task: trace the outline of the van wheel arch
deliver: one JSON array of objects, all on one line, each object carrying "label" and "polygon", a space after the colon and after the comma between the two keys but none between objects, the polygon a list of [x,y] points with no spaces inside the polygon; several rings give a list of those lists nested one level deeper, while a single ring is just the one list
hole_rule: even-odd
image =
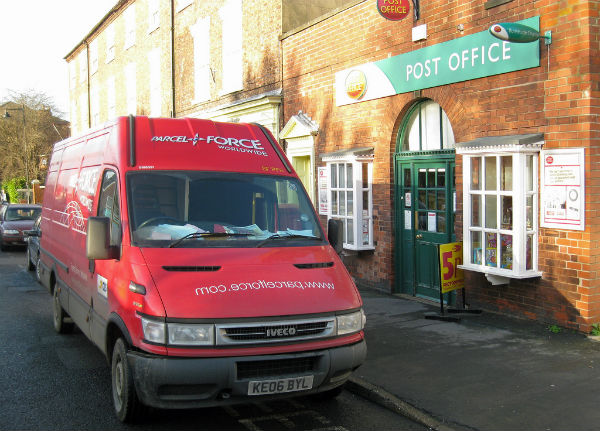
[{"label": "van wheel arch", "polygon": [[109,318],[106,331],[105,348],[106,357],[110,366],[112,359],[113,350],[116,342],[119,338],[123,338],[130,348],[133,345],[131,337],[127,328],[124,322],[118,314],[113,312]]}]

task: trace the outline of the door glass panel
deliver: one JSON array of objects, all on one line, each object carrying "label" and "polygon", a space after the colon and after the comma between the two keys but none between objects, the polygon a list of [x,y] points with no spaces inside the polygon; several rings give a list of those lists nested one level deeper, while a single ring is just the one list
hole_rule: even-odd
[{"label": "door glass panel", "polygon": [[440,210],[446,210],[446,198],[445,191],[438,191],[437,194],[437,209]]},{"label": "door glass panel", "polygon": [[513,187],[512,186],[512,156],[501,156],[501,190],[506,191],[511,191]]},{"label": "door glass panel", "polygon": [[438,213],[437,216],[437,232],[440,233],[445,233],[446,231],[446,219],[445,214],[441,213]]},{"label": "door glass panel", "polygon": [[497,176],[496,161],[496,157],[492,156],[493,157],[485,157],[485,190],[489,190],[492,191],[497,190]]},{"label": "door glass panel", "polygon": [[[410,168],[406,168],[405,170],[404,168],[404,186],[407,187],[411,187],[412,183],[411,178],[411,170]],[[363,185],[364,183],[364,166],[363,168]],[[366,166],[366,164],[362,165],[365,166]]]},{"label": "door glass panel", "polygon": [[419,211],[417,212],[418,216],[418,230],[423,231],[427,231],[427,211]]},{"label": "door glass panel", "polygon": [[431,190],[427,191],[427,208],[431,210],[435,210],[436,208],[436,191],[434,190]]},{"label": "door glass panel", "polygon": [[502,196],[502,206],[501,210],[502,216],[502,220],[501,229],[512,230],[512,196]]},{"label": "door glass panel", "polygon": [[445,177],[445,169],[439,169],[437,172],[437,186],[440,187],[445,187],[445,182],[446,184]]},{"label": "door glass panel", "polygon": [[426,177],[427,173],[426,169],[419,169],[418,176],[418,186],[421,187],[426,187]]},{"label": "door glass panel", "polygon": [[481,190],[481,157],[471,157],[471,190]]},{"label": "door glass panel", "polygon": [[419,190],[418,195],[418,201],[419,199],[418,205],[418,209],[422,210],[427,209],[426,200],[426,191],[422,190]]},{"label": "door glass panel", "polygon": [[497,199],[496,195],[485,195],[485,228],[497,229]]},{"label": "door glass panel", "polygon": [[472,214],[471,219],[471,225],[475,227],[481,227],[481,214],[482,210],[481,201],[481,195],[472,195],[471,202],[471,210]]},{"label": "door glass panel", "polygon": [[508,235],[500,234],[501,242],[501,268],[508,269],[512,269],[513,258],[512,251],[512,235]]},{"label": "door glass panel", "polygon": [[482,251],[481,236],[481,232],[475,231],[477,232],[471,232],[471,238],[472,260],[472,264],[482,265]]},{"label": "door glass panel", "polygon": [[434,169],[429,169],[428,171],[428,175],[427,182],[428,187],[435,187],[436,174],[436,170]]},{"label": "door glass panel", "polygon": [[486,245],[485,256],[486,266],[497,267],[497,233],[486,233]]}]

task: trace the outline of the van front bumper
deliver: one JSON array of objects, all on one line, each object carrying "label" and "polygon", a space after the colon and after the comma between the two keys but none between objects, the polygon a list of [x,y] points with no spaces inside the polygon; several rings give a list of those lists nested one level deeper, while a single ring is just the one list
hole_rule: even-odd
[{"label": "van front bumper", "polygon": [[[355,344],[323,350],[291,354],[210,358],[190,358],[155,356],[133,351],[128,352],[128,358],[133,374],[137,395],[144,404],[159,408],[187,408],[208,407],[242,403],[253,401],[311,394],[327,391],[342,385],[347,380],[351,373],[363,363],[366,357],[366,342],[363,340]],[[313,376],[311,389],[299,391],[262,395],[248,395],[251,382],[254,387],[260,382],[299,377]]]}]

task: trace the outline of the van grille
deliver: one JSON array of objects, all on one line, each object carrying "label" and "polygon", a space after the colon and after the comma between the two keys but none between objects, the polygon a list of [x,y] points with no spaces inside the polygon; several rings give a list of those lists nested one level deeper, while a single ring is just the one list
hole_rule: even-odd
[{"label": "van grille", "polygon": [[329,318],[300,320],[253,323],[227,324],[217,325],[217,344],[245,344],[268,343],[325,338],[334,335],[335,322],[334,318]]},{"label": "van grille", "polygon": [[311,372],[315,370],[315,365],[318,357],[313,356],[311,357],[306,357],[275,360],[253,361],[237,362],[237,379],[268,378],[289,375],[299,375]]}]

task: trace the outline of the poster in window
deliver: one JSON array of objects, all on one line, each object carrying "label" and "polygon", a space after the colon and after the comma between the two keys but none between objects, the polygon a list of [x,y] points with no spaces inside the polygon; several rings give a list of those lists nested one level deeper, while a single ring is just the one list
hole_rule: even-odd
[{"label": "poster in window", "polygon": [[585,175],[584,170],[585,157],[583,148],[575,148],[571,149],[561,149],[545,150],[541,152],[541,227],[578,230],[584,230],[585,195],[584,184]]},{"label": "poster in window", "polygon": [[318,184],[319,214],[323,215],[327,215],[329,210],[328,195],[328,172],[326,167],[318,167]]}]

